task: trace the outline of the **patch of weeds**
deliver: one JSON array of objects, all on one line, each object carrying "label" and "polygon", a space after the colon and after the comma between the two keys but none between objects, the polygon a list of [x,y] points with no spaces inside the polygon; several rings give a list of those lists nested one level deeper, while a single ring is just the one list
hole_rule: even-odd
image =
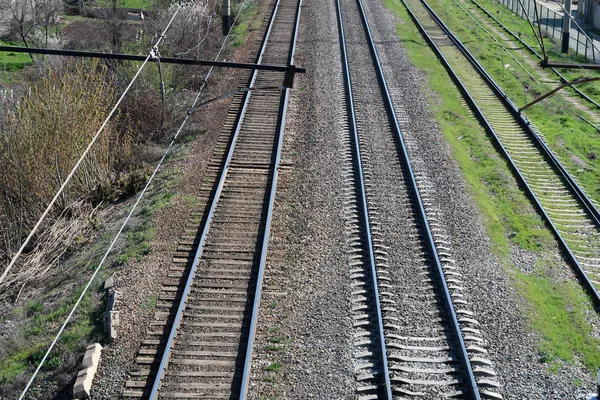
[{"label": "patch of weeds", "polygon": [[131,258],[135,258],[138,259],[151,252],[151,247],[149,242],[153,236],[155,230],[151,226],[150,221],[145,221],[138,229],[127,231],[125,235],[126,244],[124,249],[119,256],[117,256],[115,260],[116,264],[121,265]]},{"label": "patch of weeds", "polygon": [[268,332],[271,333],[276,333],[280,331],[280,328],[278,327],[270,327],[269,329],[268,327]]},{"label": "patch of weeds", "polygon": [[157,304],[158,298],[157,296],[152,296],[146,300],[141,306],[142,311],[146,314],[147,313],[151,311],[155,308]]},{"label": "patch of weeds", "polygon": [[594,337],[592,333],[592,327],[585,316],[594,312],[590,300],[583,291],[576,283],[569,281],[553,281],[546,276],[541,266],[536,270],[533,274],[526,275],[516,271],[515,278],[517,287],[522,295],[530,304],[528,315],[533,328],[540,336],[541,341],[539,349],[540,360],[547,364],[549,372],[557,372],[560,360],[574,365],[579,359],[593,374],[600,366],[600,340]]},{"label": "patch of weeds", "polygon": [[272,337],[268,338],[268,341],[272,343],[285,343],[287,340],[285,336],[275,336],[277,337]]},{"label": "patch of weeds", "polygon": [[265,376],[264,378],[263,376],[263,381],[269,383],[275,383],[276,381],[275,377],[271,376]]},{"label": "patch of weeds", "polygon": [[276,373],[280,371],[281,365],[278,363],[272,363],[264,367],[263,368],[264,371],[274,372]]},{"label": "patch of weeds", "polygon": [[196,196],[190,195],[185,195],[181,198],[183,202],[189,205],[193,205],[197,203],[198,202],[198,198]]},{"label": "patch of weeds", "polygon": [[245,8],[238,12],[240,13],[237,24],[233,29],[230,36],[230,47],[235,48],[241,46],[244,42],[248,32],[259,28],[262,22],[256,18],[258,11],[256,5],[252,4],[248,4]]},{"label": "patch of weeds", "polygon": [[[27,319],[25,325],[22,329],[22,336],[15,336],[3,347],[0,356],[0,387],[6,387],[20,375],[33,367],[37,367],[43,358],[58,329],[63,323],[82,292],[83,287],[75,290],[66,298],[54,306],[43,305],[36,303],[30,303],[22,309],[22,313],[29,313],[31,309],[36,310],[34,316]],[[77,311],[71,321],[47,359],[42,369],[47,374],[58,375],[75,366],[76,354],[82,354],[88,343],[101,341],[102,335],[102,309],[97,307],[99,302],[90,300],[101,284],[99,284],[84,296]],[[0,397],[5,393],[0,390]]]},{"label": "patch of weeds", "polygon": [[278,346],[274,345],[265,345],[265,348],[267,351],[276,352],[280,351],[282,349]]},{"label": "patch of weeds", "polygon": [[30,317],[42,310],[42,306],[41,302],[36,300],[37,301],[32,301],[28,303],[26,307],[27,311],[27,316]]}]

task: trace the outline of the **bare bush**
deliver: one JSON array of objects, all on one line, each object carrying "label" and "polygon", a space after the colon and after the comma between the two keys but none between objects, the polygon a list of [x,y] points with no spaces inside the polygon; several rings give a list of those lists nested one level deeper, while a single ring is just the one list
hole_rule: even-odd
[{"label": "bare bush", "polygon": [[61,0],[0,0],[0,10],[3,14],[8,16],[9,22],[9,34],[21,40],[26,47],[34,46],[46,48],[54,35],[49,30],[58,23],[58,17],[63,11],[63,4]]},{"label": "bare bush", "polygon": [[[62,70],[50,72],[10,109],[5,109],[3,119],[5,123],[0,128],[0,240],[0,263],[4,264],[13,252],[20,247],[21,242],[58,189],[114,104],[115,96],[106,68],[97,63],[66,62]],[[61,226],[60,218],[68,222],[81,215],[85,208],[73,206],[84,199],[90,202],[99,200],[104,192],[119,179],[119,172],[127,168],[132,150],[130,133],[120,134],[115,128],[115,123],[110,123],[102,134],[56,204],[46,228]],[[56,260],[55,247],[60,241],[52,240],[48,245],[44,261]],[[28,253],[38,247],[45,234],[41,234]],[[25,256],[33,263],[37,255],[33,253]]]},{"label": "bare bush", "polygon": [[208,0],[189,0],[178,2],[172,2],[168,8],[156,12],[154,20],[147,22],[145,30],[151,34],[148,40],[152,41],[160,32],[155,29],[166,26],[175,11],[177,7],[181,7],[167,34],[162,47],[164,52],[177,57],[200,58],[204,50],[214,45],[215,39],[219,35],[219,31],[215,27],[217,24],[215,4]]}]

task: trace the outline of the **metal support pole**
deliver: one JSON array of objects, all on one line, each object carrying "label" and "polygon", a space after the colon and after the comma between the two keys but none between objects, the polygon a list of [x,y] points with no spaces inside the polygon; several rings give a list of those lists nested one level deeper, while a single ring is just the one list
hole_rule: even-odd
[{"label": "metal support pole", "polygon": [[600,368],[598,368],[598,372],[597,385],[597,399],[600,399]]},{"label": "metal support pole", "polygon": [[230,1],[232,0],[223,0],[222,7],[222,29],[223,35],[227,35],[230,29],[230,14],[231,10]]},{"label": "metal support pole", "polygon": [[571,23],[570,19],[571,13],[571,0],[565,0],[565,10],[563,16],[562,42],[562,46],[561,51],[563,53],[568,53],[569,45],[569,36]]}]

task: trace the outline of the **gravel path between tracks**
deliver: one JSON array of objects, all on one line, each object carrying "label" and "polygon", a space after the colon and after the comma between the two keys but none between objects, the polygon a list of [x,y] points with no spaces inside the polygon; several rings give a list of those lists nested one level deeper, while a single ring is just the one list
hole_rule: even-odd
[{"label": "gravel path between tracks", "polygon": [[[422,90],[426,83],[424,76],[409,63],[404,50],[399,42],[389,40],[395,33],[396,18],[378,1],[363,2],[394,102],[403,112],[398,116],[407,120],[401,124],[415,172],[429,179],[437,189],[432,195],[434,207],[440,211],[440,221],[449,234],[456,264],[463,276],[464,294],[480,324],[480,328],[499,380],[503,387],[501,391],[506,399],[555,399],[578,398],[594,391],[594,385],[587,370],[573,366],[562,366],[555,375],[548,372],[540,361],[537,344],[538,339],[528,326],[528,322],[523,315],[524,301],[517,293],[503,267],[491,253],[490,248],[491,244],[478,211],[469,196],[458,166],[452,155],[452,150],[433,121]],[[512,248],[511,264],[523,271],[532,271],[539,257],[534,253]],[[558,279],[575,280],[556,247],[550,251],[550,256],[560,268]],[[597,315],[590,315],[592,322],[598,327]],[[575,386],[577,378],[581,379],[581,385]]]},{"label": "gravel path between tracks", "polygon": [[350,305],[350,276],[346,259],[345,224],[343,201],[342,161],[338,153],[341,146],[343,91],[334,2],[320,0],[305,0],[303,4],[295,63],[307,68],[308,74],[297,77],[289,105],[284,142],[283,161],[293,163],[292,169],[281,174],[277,191],[265,284],[269,285],[263,293],[259,323],[255,345],[249,398],[256,399],[347,399],[354,398],[355,384],[353,371]]},{"label": "gravel path between tracks", "polygon": [[[231,97],[213,106],[196,113],[190,120],[181,135],[192,134],[195,138],[183,156],[163,167],[180,171],[181,178],[171,190],[175,193],[169,205],[152,216],[151,223],[155,230],[151,243],[151,253],[140,260],[130,259],[115,276],[115,288],[118,292],[116,310],[120,311],[120,324],[117,328],[118,337],[114,342],[104,348],[93,384],[91,398],[96,399],[115,399],[120,397],[121,391],[131,369],[135,364],[135,357],[154,314],[154,305],[169,271],[179,240],[182,235],[194,203],[189,200],[197,196],[210,157],[217,142],[221,126],[227,114]],[[219,95],[233,89],[238,83],[242,70],[215,70],[203,98]],[[256,30],[248,35],[245,46],[239,47],[233,55],[232,60],[246,62],[251,49],[257,46]],[[256,18],[262,18],[269,2],[263,0],[259,6],[260,12]],[[196,93],[191,91],[190,102]]]}]

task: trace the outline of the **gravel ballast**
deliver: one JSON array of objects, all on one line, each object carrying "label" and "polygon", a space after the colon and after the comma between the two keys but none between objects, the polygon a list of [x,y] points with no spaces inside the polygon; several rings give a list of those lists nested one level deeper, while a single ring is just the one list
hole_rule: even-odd
[{"label": "gravel ballast", "polygon": [[[342,106],[343,90],[334,3],[320,0],[305,0],[303,4],[295,63],[307,68],[308,73],[297,77],[289,106],[284,142],[283,163],[293,162],[292,171],[283,172],[278,186],[265,283],[275,287],[265,289],[262,300],[258,334],[255,344],[250,398],[337,399],[353,398],[355,385],[353,372],[350,306],[350,279],[346,257],[343,181],[343,166],[339,153],[344,112]],[[275,364],[281,366],[278,371],[268,371]]]}]

